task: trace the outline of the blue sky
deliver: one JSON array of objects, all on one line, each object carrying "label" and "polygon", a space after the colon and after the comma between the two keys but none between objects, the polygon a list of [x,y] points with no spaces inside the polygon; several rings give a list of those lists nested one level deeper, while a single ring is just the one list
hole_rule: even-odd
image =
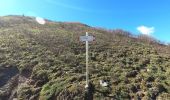
[{"label": "blue sky", "polygon": [[109,29],[117,29],[117,28],[126,30],[131,32],[134,34],[140,34],[140,33],[148,35],[160,40],[164,42],[168,42],[170,43],[170,11],[170,0],[0,0],[0,16],[9,15],[22,15],[22,14],[30,16],[37,16],[57,21],[58,21],[81,22],[95,27],[103,27]]}]

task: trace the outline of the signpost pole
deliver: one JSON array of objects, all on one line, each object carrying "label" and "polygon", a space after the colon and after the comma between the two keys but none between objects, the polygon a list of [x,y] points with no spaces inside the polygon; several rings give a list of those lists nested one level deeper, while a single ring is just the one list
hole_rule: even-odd
[{"label": "signpost pole", "polygon": [[[88,41],[86,41],[86,86],[84,87],[88,88],[89,82],[89,76],[88,63]],[[88,36],[88,32],[86,32],[86,36]]]},{"label": "signpost pole", "polygon": [[88,56],[89,58],[88,54],[89,44],[88,43],[92,41],[94,41],[95,37],[91,36],[88,35],[88,33],[87,31],[85,36],[80,36],[80,41],[87,43],[85,44],[86,46],[86,83],[85,88],[88,88],[89,86],[89,75],[88,62]]}]

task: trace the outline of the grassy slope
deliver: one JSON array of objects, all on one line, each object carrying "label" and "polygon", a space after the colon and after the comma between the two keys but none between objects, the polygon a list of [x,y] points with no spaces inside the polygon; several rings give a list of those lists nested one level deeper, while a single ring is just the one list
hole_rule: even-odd
[{"label": "grassy slope", "polygon": [[[104,30],[92,28],[86,25],[78,23],[68,23],[48,21],[45,25],[40,25],[35,22],[34,18],[18,16],[9,16],[5,17],[0,17],[0,68],[16,66],[19,70],[21,75],[27,78],[27,81],[18,86],[17,91],[17,97],[24,100],[29,98],[36,99],[47,100],[55,99],[53,100],[66,99],[78,99],[84,98],[85,72],[85,53],[84,44],[79,42],[78,37],[87,31],[96,37],[96,41],[90,44],[90,78],[95,87],[94,99],[109,99],[114,98],[118,99],[141,98],[146,99],[163,98],[170,97],[170,54],[168,50],[170,50],[168,46],[161,45],[146,37],[134,38],[126,32],[119,30],[117,30],[110,32]],[[109,87],[101,87],[98,80],[105,80],[109,83]],[[2,95],[1,90],[0,95]]]}]

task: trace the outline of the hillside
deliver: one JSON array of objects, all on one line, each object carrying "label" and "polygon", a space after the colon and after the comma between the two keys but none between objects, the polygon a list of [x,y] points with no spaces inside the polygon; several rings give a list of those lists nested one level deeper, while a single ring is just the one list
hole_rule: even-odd
[{"label": "hillside", "polygon": [[[90,80],[94,87],[94,94],[93,96],[94,100],[129,100],[134,98],[134,100],[170,100],[170,46],[165,45],[152,38],[145,36],[134,36],[128,32],[121,30],[110,30],[112,31],[91,27],[87,25],[79,23],[55,22],[46,19],[46,25],[41,25],[36,22],[34,17],[16,16],[5,16],[0,18],[0,100],[6,100],[14,98],[18,98],[18,100],[80,100],[85,98],[85,48],[85,44],[79,41],[79,35],[85,35],[85,32],[89,32],[89,34],[95,36],[96,40],[89,44],[89,53],[90,61],[89,59]],[[105,87],[101,86],[99,82],[101,79],[109,84]]]}]

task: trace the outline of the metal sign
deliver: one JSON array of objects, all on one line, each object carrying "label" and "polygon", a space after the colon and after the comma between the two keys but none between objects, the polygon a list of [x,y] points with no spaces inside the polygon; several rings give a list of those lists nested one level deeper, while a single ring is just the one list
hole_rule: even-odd
[{"label": "metal sign", "polygon": [[94,41],[95,38],[92,36],[80,36],[80,41],[84,42],[87,41]]}]

